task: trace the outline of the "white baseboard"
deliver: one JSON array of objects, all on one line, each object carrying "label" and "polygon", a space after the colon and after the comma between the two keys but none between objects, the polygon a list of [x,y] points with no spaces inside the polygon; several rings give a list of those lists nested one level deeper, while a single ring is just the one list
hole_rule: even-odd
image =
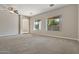
[{"label": "white baseboard", "polygon": [[0,37],[7,36],[12,36],[17,35],[19,34],[7,34],[5,35],[0,35]]},{"label": "white baseboard", "polygon": [[34,34],[38,35],[47,36],[57,38],[66,39],[75,40],[79,41],[78,40],[77,38],[71,38],[67,37],[55,36],[44,34],[43,34],[31,33]]},{"label": "white baseboard", "polygon": [[28,34],[32,34],[30,33],[22,33],[24,34],[20,33],[22,34],[12,34],[0,35],[0,37],[9,36],[14,36],[19,35]]},{"label": "white baseboard", "polygon": [[[29,34],[33,34],[45,36],[56,38],[67,39],[79,41],[79,39],[75,38],[64,37],[58,36],[54,36],[45,34],[41,34],[33,33],[26,33]],[[5,36],[10,36],[19,35],[23,35],[21,34],[10,34],[6,35],[0,35],[0,37]]]},{"label": "white baseboard", "polygon": [[76,40],[79,42],[79,39]]}]

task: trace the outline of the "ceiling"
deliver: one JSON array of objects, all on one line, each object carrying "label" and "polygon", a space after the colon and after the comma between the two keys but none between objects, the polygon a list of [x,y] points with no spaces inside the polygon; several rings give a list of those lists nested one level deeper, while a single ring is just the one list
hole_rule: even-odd
[{"label": "ceiling", "polygon": [[2,9],[7,9],[8,7],[12,7],[17,10],[18,10],[19,14],[28,16],[32,16],[45,12],[59,8],[66,6],[68,4],[54,4],[54,6],[50,7],[49,5],[51,4],[4,4],[0,5],[0,10],[2,6]]}]

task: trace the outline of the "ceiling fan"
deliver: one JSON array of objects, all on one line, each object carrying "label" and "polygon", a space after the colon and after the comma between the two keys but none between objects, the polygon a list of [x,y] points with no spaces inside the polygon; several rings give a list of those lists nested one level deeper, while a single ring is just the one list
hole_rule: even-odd
[{"label": "ceiling fan", "polygon": [[18,10],[17,10],[12,7],[8,7],[8,10],[12,13],[20,14],[18,12]]},{"label": "ceiling fan", "polygon": [[53,7],[54,5],[55,4],[50,4],[49,7]]}]

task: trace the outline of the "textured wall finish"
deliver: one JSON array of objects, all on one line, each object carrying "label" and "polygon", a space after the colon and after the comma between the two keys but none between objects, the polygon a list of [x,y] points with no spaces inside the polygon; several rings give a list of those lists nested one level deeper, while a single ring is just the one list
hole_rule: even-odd
[{"label": "textured wall finish", "polygon": [[0,36],[9,35],[14,35],[18,34],[18,15],[14,14],[12,14],[8,11],[0,11]]}]

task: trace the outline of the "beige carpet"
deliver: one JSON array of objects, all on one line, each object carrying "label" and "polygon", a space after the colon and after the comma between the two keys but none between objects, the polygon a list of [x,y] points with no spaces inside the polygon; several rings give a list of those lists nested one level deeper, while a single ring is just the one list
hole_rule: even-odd
[{"label": "beige carpet", "polygon": [[48,37],[42,36],[30,34],[26,34],[22,35],[10,36],[0,37],[0,53],[3,54],[29,54],[27,53],[34,54],[51,54],[49,53],[53,54],[51,53],[55,54],[53,53],[58,54],[63,54],[67,53],[65,54],[69,53],[67,54],[71,53],[69,54],[74,53],[79,53],[79,42],[73,40],[63,39]]}]

